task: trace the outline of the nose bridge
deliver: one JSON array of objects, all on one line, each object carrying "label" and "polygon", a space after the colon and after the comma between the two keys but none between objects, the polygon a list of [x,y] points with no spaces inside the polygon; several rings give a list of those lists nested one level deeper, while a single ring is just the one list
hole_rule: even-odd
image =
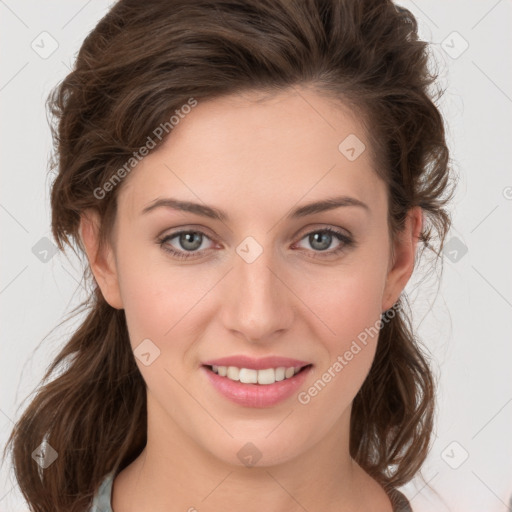
[{"label": "nose bridge", "polygon": [[[240,332],[248,339],[256,341],[271,335],[276,331],[287,328],[291,319],[291,304],[288,298],[287,289],[276,275],[279,266],[274,256],[275,252],[269,242],[265,247],[254,237],[250,237],[244,239],[235,249],[234,268],[231,274],[229,293],[230,297],[226,304],[229,310],[226,317],[226,327]],[[267,237],[267,241],[273,237]]]}]

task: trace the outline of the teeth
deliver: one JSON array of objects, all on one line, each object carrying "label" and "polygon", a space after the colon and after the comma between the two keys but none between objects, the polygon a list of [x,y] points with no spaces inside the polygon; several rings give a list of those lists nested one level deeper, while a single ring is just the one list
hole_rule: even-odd
[{"label": "teeth", "polygon": [[275,380],[277,381],[281,381],[285,379],[285,376],[286,370],[284,367],[280,367],[275,369]]},{"label": "teeth", "polygon": [[294,374],[294,368],[292,367],[288,367],[290,368],[286,368],[285,374],[285,378],[289,378],[293,376]]},{"label": "teeth", "polygon": [[259,371],[252,369],[241,368],[239,371],[239,378],[240,382],[245,383],[253,383],[253,384],[258,382],[258,377]]},{"label": "teeth", "polygon": [[226,376],[230,379],[234,381],[239,381],[239,379],[240,369],[236,367],[231,366],[227,368],[227,374]]},{"label": "teeth", "polygon": [[241,383],[267,385],[292,377],[301,370],[301,367],[286,367],[271,368],[259,370],[244,368],[239,368],[232,366],[228,366],[230,367],[213,365],[211,368],[213,372],[218,374],[219,376],[226,377],[234,381],[240,381]]},{"label": "teeth", "polygon": [[276,380],[276,373],[274,369],[271,368],[269,369],[260,370],[256,371],[255,369],[255,373],[257,373],[257,383],[262,385],[273,384]]}]

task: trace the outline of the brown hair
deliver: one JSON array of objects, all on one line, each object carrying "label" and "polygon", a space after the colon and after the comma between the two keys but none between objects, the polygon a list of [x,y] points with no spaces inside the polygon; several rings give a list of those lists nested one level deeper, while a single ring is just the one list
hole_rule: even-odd
[{"label": "brown hair", "polygon": [[[80,255],[86,254],[78,233],[81,212],[92,207],[101,215],[101,244],[107,242],[116,212],[116,198],[122,183],[100,198],[96,193],[147,141],[149,135],[192,97],[198,101],[253,90],[277,92],[299,85],[308,85],[349,105],[362,116],[375,157],[377,171],[387,184],[389,199],[389,226],[393,236],[400,231],[409,208],[420,206],[426,216],[420,240],[438,257],[451,219],[445,207],[451,197],[449,159],[443,121],[430,88],[438,77],[428,69],[428,44],[418,39],[416,19],[410,12],[385,0],[208,0],[119,0],[85,39],[72,70],[49,97],[49,108],[58,124],[54,129],[56,176],[51,189],[52,231],[59,248],[64,251],[66,244]],[[88,314],[47,370],[38,392],[15,425],[3,454],[12,444],[12,459],[17,480],[32,511],[78,512],[86,510],[101,479],[110,471],[123,469],[139,455],[146,443],[146,388],[131,351],[124,311],[114,309],[105,301],[86,263],[83,278],[94,286],[88,299],[78,307]],[[350,437],[350,455],[385,488],[403,485],[417,473],[427,454],[433,427],[434,407],[434,381],[427,354],[420,349],[407,314],[399,307],[393,317],[382,324],[374,364],[353,403]],[[58,458],[42,472],[30,454],[44,440],[58,452]],[[48,380],[57,369],[60,375]]]}]

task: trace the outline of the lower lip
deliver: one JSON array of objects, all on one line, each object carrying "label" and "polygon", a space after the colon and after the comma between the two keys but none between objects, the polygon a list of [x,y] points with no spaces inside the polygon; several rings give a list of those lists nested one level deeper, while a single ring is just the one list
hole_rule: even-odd
[{"label": "lower lip", "polygon": [[222,377],[215,373],[207,367],[202,366],[201,369],[215,388],[225,397],[235,403],[243,406],[261,408],[273,406],[285,400],[295,393],[304,382],[312,367],[308,366],[292,377],[275,383],[266,385],[252,384],[247,384],[232,380],[226,377]]}]

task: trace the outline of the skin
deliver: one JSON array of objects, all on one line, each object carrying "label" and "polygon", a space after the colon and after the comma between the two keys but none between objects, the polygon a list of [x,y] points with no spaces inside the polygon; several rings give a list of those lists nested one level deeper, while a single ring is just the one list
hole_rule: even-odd
[{"label": "skin", "polygon": [[[385,492],[349,456],[349,427],[351,404],[368,373],[375,354],[377,337],[369,338],[367,345],[305,406],[294,396],[270,408],[247,408],[230,402],[213,388],[198,369],[203,360],[236,354],[255,356],[280,355],[312,362],[314,366],[301,390],[307,390],[350,346],[360,333],[377,323],[382,312],[393,306],[411,276],[423,217],[419,207],[410,210],[402,235],[392,242],[388,231],[386,185],[375,173],[368,149],[351,162],[338,149],[340,142],[353,133],[369,147],[364,129],[349,109],[308,88],[293,88],[270,97],[257,92],[200,102],[174,129],[163,145],[144,158],[122,183],[118,199],[118,211],[110,244],[98,251],[98,218],[93,210],[82,214],[81,235],[96,280],[110,306],[125,310],[132,349],[149,337],[161,353],[148,367],[135,359],[147,386],[148,418],[148,441],[143,453],[114,479],[113,512],[243,510],[247,512],[308,510],[389,512],[393,509]],[[200,230],[207,235],[191,260],[178,260],[158,245],[158,236],[176,233],[181,229]],[[210,205],[225,211],[229,218],[225,222],[163,207],[141,216],[142,209],[163,196]],[[293,220],[284,219],[290,209],[335,195],[346,195],[364,202],[368,207],[347,206]],[[345,246],[339,255],[321,256],[343,244],[334,235],[325,252],[307,236],[329,226],[352,235],[355,246]],[[262,248],[262,254],[249,265],[235,250],[247,236],[252,236]],[[262,456],[255,466],[246,468],[236,455],[250,441]],[[188,252],[177,236],[166,243],[177,251]]]}]

